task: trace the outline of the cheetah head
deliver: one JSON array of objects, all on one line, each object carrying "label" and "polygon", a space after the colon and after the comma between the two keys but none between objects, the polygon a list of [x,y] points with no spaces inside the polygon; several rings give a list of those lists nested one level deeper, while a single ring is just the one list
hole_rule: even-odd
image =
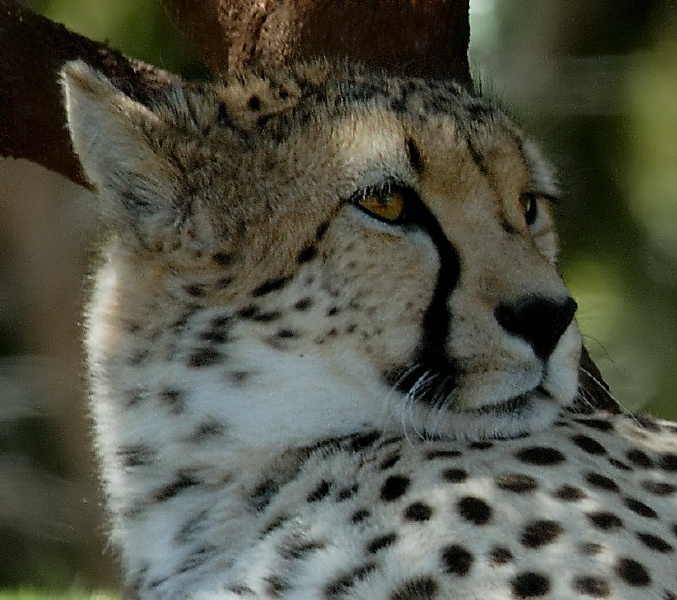
[{"label": "cheetah head", "polygon": [[580,339],[574,319],[576,307],[556,269],[557,243],[550,209],[558,194],[550,170],[538,151],[502,113],[452,83],[393,78],[350,67],[303,65],[268,75],[248,74],[226,82],[193,87],[178,83],[147,106],[131,99],[82,63],[72,63],[63,71],[71,135],[86,174],[102,196],[104,218],[113,234],[92,301],[88,343],[93,374],[118,391],[131,381],[156,381],[158,386],[187,389],[187,403],[235,427],[242,439],[298,438],[299,443],[370,429],[405,430],[422,436],[479,438],[516,435],[548,426],[576,397]]}]

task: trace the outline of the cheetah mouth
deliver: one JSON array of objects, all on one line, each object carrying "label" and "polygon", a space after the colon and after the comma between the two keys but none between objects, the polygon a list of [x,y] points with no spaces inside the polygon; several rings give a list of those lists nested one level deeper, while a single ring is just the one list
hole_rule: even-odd
[{"label": "cheetah mouth", "polygon": [[530,391],[497,403],[474,408],[465,409],[461,412],[473,413],[478,415],[515,414],[523,412],[535,403],[542,402],[552,401],[553,397],[541,384]]}]

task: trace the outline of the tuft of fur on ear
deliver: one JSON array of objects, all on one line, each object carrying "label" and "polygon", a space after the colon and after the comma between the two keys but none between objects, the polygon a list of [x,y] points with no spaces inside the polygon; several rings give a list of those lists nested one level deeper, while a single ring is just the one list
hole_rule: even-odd
[{"label": "tuft of fur on ear", "polygon": [[61,71],[61,82],[65,97],[68,125],[74,149],[79,157],[86,176],[96,187],[104,201],[103,209],[109,223],[122,231],[129,231],[130,227],[146,242],[150,242],[168,228],[176,224],[180,217],[180,204],[179,175],[175,166],[157,152],[150,132],[160,132],[169,125],[150,109],[121,92],[103,75],[82,61],[74,61],[66,64]]}]

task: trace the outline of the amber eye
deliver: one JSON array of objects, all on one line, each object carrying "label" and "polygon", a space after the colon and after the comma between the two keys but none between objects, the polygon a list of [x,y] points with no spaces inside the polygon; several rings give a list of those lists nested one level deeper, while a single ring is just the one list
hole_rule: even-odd
[{"label": "amber eye", "polygon": [[538,199],[536,195],[532,193],[523,193],[520,199],[526,223],[530,226],[534,224],[538,216]]},{"label": "amber eye", "polygon": [[354,201],[360,208],[372,216],[388,223],[394,224],[402,222],[406,216],[407,201],[405,189],[397,188],[386,188],[388,189],[368,190],[363,194],[356,197]]}]

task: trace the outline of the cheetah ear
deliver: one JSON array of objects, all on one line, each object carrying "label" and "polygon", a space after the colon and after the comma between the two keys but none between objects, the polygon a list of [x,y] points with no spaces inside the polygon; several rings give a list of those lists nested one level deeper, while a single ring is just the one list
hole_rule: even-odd
[{"label": "cheetah ear", "polygon": [[168,160],[157,152],[147,132],[169,126],[149,108],[125,95],[104,76],[80,60],[66,63],[60,75],[65,97],[68,125],[74,149],[79,157],[85,174],[104,199],[104,211],[114,225],[126,230],[131,226],[138,232],[151,237],[176,222],[179,217],[178,173]]}]

